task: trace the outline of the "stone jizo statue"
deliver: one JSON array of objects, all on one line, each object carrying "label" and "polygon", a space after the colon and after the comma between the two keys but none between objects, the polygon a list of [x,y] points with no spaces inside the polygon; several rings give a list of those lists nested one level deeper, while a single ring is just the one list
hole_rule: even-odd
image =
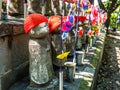
[{"label": "stone jizo statue", "polygon": [[31,14],[27,16],[24,22],[25,33],[29,35],[30,36],[29,43],[29,61],[30,67],[29,65],[30,80],[32,85],[36,84],[41,85],[46,83],[52,80],[53,76],[53,69],[52,65],[50,48],[49,37],[49,29],[47,24],[48,20],[47,19],[44,15],[38,14]]}]

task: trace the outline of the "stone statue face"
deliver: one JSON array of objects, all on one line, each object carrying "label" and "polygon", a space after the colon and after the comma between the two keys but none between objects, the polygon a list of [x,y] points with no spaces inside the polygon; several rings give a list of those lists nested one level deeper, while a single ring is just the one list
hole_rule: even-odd
[{"label": "stone statue face", "polygon": [[40,24],[34,28],[29,32],[30,37],[35,38],[43,38],[47,36],[49,32],[49,30],[48,26],[46,22],[44,22]]}]

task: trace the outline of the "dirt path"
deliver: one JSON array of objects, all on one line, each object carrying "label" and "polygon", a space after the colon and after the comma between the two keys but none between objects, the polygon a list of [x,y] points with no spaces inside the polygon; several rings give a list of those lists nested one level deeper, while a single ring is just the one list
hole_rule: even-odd
[{"label": "dirt path", "polygon": [[108,34],[105,42],[104,52],[103,57],[102,64],[99,71],[98,78],[97,89],[95,90],[120,90],[120,31],[116,31],[118,32],[115,32]]}]

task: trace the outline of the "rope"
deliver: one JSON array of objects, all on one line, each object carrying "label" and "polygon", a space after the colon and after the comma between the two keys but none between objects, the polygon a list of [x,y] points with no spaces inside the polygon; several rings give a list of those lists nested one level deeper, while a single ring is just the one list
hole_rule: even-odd
[{"label": "rope", "polygon": [[44,6],[44,0],[42,0],[42,6]]},{"label": "rope", "polygon": [[[79,6],[77,5],[76,4],[77,14],[76,27],[75,36],[74,47],[74,51],[73,62],[76,63],[76,48],[78,37],[78,18],[80,10]],[[77,3],[77,2],[76,1],[76,3]]]},{"label": "rope", "polygon": [[[63,48],[62,47],[62,29],[61,31],[62,27],[62,14],[60,18],[61,19],[60,32],[60,52],[62,53]],[[60,60],[60,72],[62,72],[62,60]]]},{"label": "rope", "polygon": [[[62,6],[62,13],[60,19],[61,19],[60,30],[60,52],[63,53],[62,42],[62,18],[64,15],[64,1],[61,3],[63,3]],[[60,72],[62,72],[62,60],[60,60]]]}]

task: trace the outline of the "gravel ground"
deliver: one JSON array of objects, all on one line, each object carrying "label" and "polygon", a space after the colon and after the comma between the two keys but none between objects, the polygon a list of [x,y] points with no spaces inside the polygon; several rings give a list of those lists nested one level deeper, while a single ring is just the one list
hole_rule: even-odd
[{"label": "gravel ground", "polygon": [[100,67],[99,73],[98,76],[97,86],[96,90],[120,90],[120,31],[115,31],[117,32],[111,32],[107,35],[105,43],[104,52],[101,66]]}]

